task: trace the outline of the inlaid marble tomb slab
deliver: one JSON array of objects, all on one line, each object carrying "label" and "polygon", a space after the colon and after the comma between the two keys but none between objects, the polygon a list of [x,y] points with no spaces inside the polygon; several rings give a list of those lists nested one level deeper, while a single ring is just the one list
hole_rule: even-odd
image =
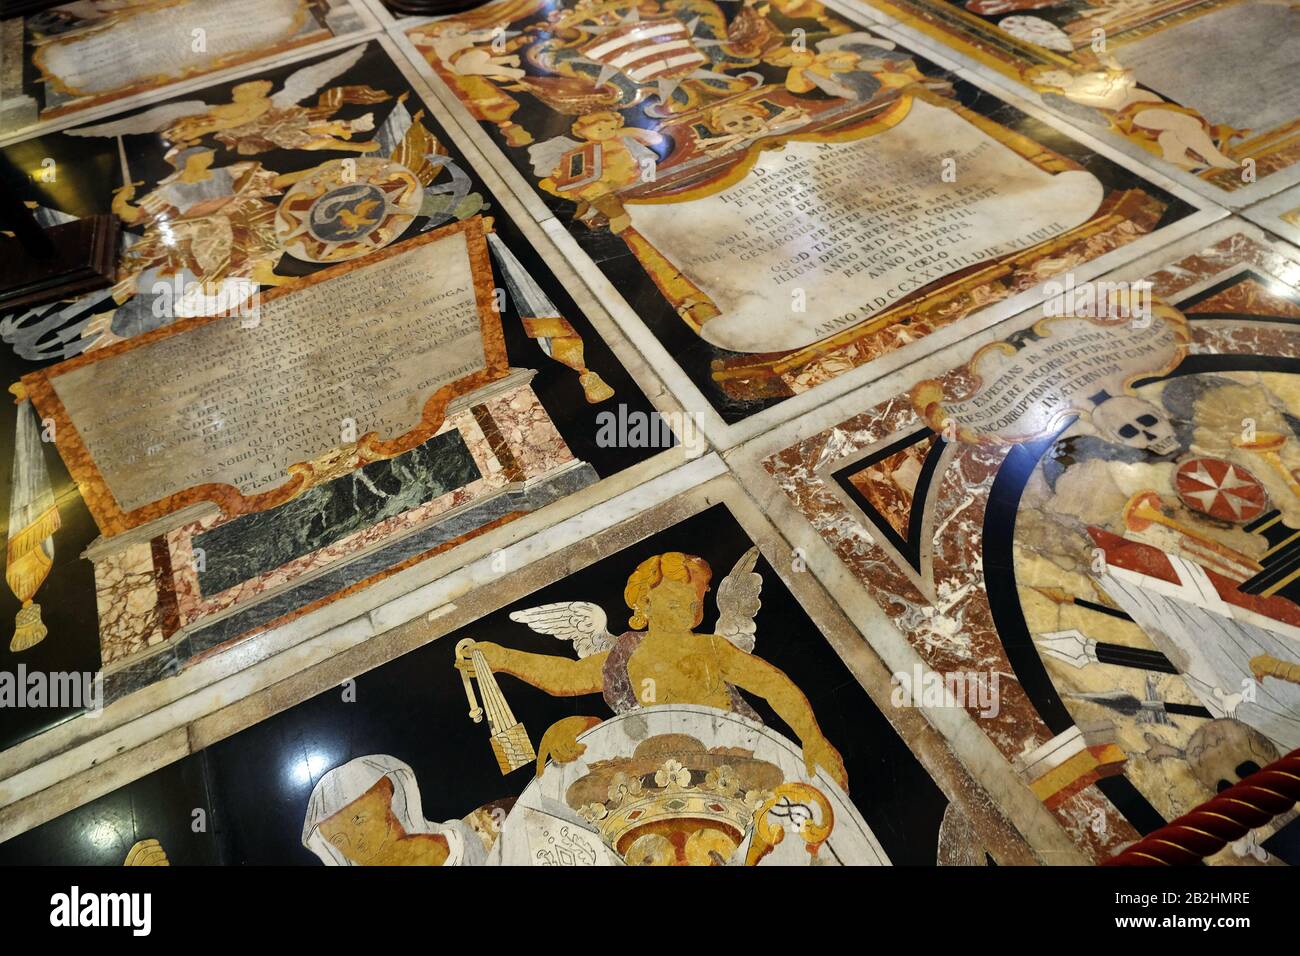
[{"label": "inlaid marble tomb slab", "polygon": [[[107,212],[123,224],[118,282],[106,291],[0,318],[0,356],[18,424],[3,429],[4,455],[15,463],[0,492],[9,516],[4,617],[17,623],[0,647],[3,667],[104,672],[110,699],[161,678],[239,639],[287,622],[477,536],[500,529],[493,541],[515,538],[680,461],[643,390],[591,322],[598,321],[645,382],[655,383],[597,306],[576,304],[533,243],[547,244],[540,229],[499,200],[395,59],[386,38],[260,71],[159,104],[19,142],[0,152],[8,171],[28,173],[24,196],[47,223]],[[648,420],[641,443],[601,439],[601,414]],[[50,713],[6,710],[8,742],[37,730]]]},{"label": "inlaid marble tomb slab", "polygon": [[38,13],[0,20],[0,137],[63,116],[89,111],[121,100],[153,97],[170,85],[307,47],[328,48],[360,33],[376,30],[378,23],[365,4],[354,0],[132,0],[81,0]]},{"label": "inlaid marble tomb slab", "polygon": [[[1060,299],[829,406],[811,420],[776,430],[733,456],[760,501],[893,669],[900,695],[928,674],[999,682],[998,707],[957,695],[930,701],[928,712],[986,787],[999,792],[1013,821],[1027,809],[1026,798],[1047,809],[1080,849],[1097,861],[1300,743],[1300,616],[1296,544],[1300,513],[1300,252],[1233,218],[1091,284],[1065,285]],[[1224,850],[1212,863],[1297,863],[1297,825],[1286,817]],[[1105,304],[1148,295],[1150,307],[1129,317]]]},{"label": "inlaid marble tomb slab", "polygon": [[[644,511],[624,525],[594,534],[565,553],[511,575],[508,594],[471,600],[472,620],[352,679],[303,692],[299,701],[259,720],[255,701],[231,734],[176,762],[0,844],[2,861],[120,865],[146,862],[338,865],[854,865],[1023,863],[1033,858],[916,713],[894,726],[863,687],[888,688],[879,664],[731,477],[723,475]],[[433,630],[421,620],[405,628]]]},{"label": "inlaid marble tomb slab", "polygon": [[1238,210],[1300,180],[1300,28],[1294,6],[1269,0],[1158,0],[1140,3],[1076,0],[864,0],[863,4],[918,41],[934,45],[1022,90],[1066,121],[1094,133],[1222,205]]},{"label": "inlaid marble tomb slab", "polygon": [[647,0],[592,4],[561,0],[512,0],[407,30],[407,36],[479,139],[503,152],[531,209],[586,268],[589,282],[643,350],[683,369],[673,384],[715,423],[709,437],[723,446],[818,402],[806,393],[834,379],[843,391],[1034,302],[1043,279],[1065,269],[1106,268],[1214,218],[1160,178],[1133,172],[1082,138],[1027,112],[975,79],[913,50],[895,34],[855,22],[818,3],[722,6],[707,0]]}]

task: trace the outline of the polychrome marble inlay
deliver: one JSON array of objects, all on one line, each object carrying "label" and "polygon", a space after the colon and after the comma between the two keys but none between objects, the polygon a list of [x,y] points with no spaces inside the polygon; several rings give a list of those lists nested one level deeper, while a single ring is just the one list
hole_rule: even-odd
[{"label": "polychrome marble inlay", "polygon": [[[1015,907],[1020,931],[1049,939],[1171,905],[1168,879],[1126,899],[1122,865],[1185,862],[1208,890],[1243,890],[1300,861],[1300,814],[1291,806],[1300,736],[1300,139],[1294,96],[1300,9],[1288,0],[508,0],[405,18],[394,0],[79,0],[0,19],[0,266],[65,298],[24,307],[0,282],[0,498],[6,534],[0,604],[0,863],[130,866],[122,882],[149,888],[142,865],[990,867],[912,890],[903,874],[867,888],[876,910],[941,895],[945,928]],[[410,914],[393,882],[373,908],[356,880],[337,913],[297,904],[292,880],[260,893],[250,869],[237,904],[247,926],[264,900],[310,925],[392,934]],[[62,277],[37,239],[113,223],[116,272]],[[822,928],[827,899],[801,883],[761,904],[759,921]],[[1284,921],[1288,911],[1262,896],[1199,903],[1195,915]],[[92,919],[99,879],[51,896],[50,928]],[[1101,865],[1092,896],[1012,867]],[[193,916],[184,874],[156,886],[158,919]],[[47,917],[35,877],[10,893],[9,924]],[[521,893],[500,887],[458,913],[518,914]],[[682,921],[650,929],[650,949],[689,947]],[[547,930],[584,901],[581,893],[538,914]]]},{"label": "polychrome marble inlay", "polygon": [[[885,402],[763,458],[763,468],[905,638],[925,668],[939,674],[999,675],[998,707],[970,697],[962,705],[1033,792],[1091,856],[1101,860],[1159,821],[1184,813],[1242,775],[1236,766],[1262,765],[1300,744],[1300,694],[1274,662],[1296,662],[1292,632],[1299,619],[1289,555],[1297,498],[1295,434],[1300,263],[1292,252],[1249,234],[1219,228],[1221,239],[1163,262],[1144,277],[1154,292],[1151,314],[1143,319],[1037,317],[959,363],[925,375],[902,397]],[[1285,818],[1224,850],[1219,862],[1272,862],[1291,853],[1288,838],[1272,839]],[[1226,748],[1240,744],[1241,758],[1229,766]]]}]

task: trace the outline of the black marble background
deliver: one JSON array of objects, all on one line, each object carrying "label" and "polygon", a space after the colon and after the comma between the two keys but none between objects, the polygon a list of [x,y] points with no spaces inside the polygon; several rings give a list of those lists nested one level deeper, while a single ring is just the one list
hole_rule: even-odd
[{"label": "black marble background", "polygon": [[[521,650],[572,656],[568,644],[508,620],[509,612],[561,600],[593,600],[607,612],[611,632],[625,631],[628,614],[622,595],[627,576],[644,558],[679,549],[703,557],[713,567],[713,588],[700,631],[711,630],[717,618],[713,597],[720,581],[752,543],[725,506],[717,505],[356,679],[355,702],[344,702],[342,689],[332,688],[199,753],[0,845],[0,864],[93,862],[118,866],[135,840],[157,837],[174,861],[319,865],[317,858],[300,844],[301,830],[311,790],[325,772],[356,757],[384,752],[410,764],[419,782],[425,817],[436,821],[458,818],[487,803],[519,794],[532,777],[531,766],[502,777],[491,752],[486,725],[470,722],[460,676],[453,665],[455,643],[465,637],[496,642]],[[895,864],[933,864],[945,798],[771,568],[760,558],[756,567],[764,579],[755,654],[782,669],[806,694],[824,734],[844,755],[851,797]],[[556,699],[502,674],[499,687],[535,745],[551,722],[572,714],[611,716],[600,695]],[[762,700],[746,695],[767,724],[798,740]],[[209,834],[188,833],[193,808],[209,809]]]},{"label": "black marble background", "polygon": [[[660,452],[657,448],[602,447],[596,444],[598,413],[625,404],[630,412],[651,413],[654,408],[483,183],[428,110],[421,119],[490,204],[483,214],[493,217],[495,230],[584,340],[586,363],[616,391],[614,397],[596,406],[586,403],[576,372],[547,357],[524,331],[513,302],[508,302],[501,316],[511,366],[538,370],[531,386],[576,457],[591,464],[601,479]],[[8,650],[9,626],[20,605],[7,587],[0,587],[0,670],[13,672],[21,661],[28,669],[96,671],[101,663],[92,565],[78,556],[98,535],[94,522],[53,446],[48,446],[46,458],[63,525],[54,537],[55,566],[35,597],[51,633],[42,644],[16,655]],[[0,182],[26,199],[78,216],[109,213],[113,190],[123,182],[114,138],[79,138],[53,132],[0,149]],[[379,128],[402,92],[410,92],[405,104],[413,117],[423,106],[385,50],[372,40],[358,63],[328,85],[367,85],[391,94],[394,99],[381,104],[344,106],[336,116],[349,119],[371,111]],[[137,189],[137,199],[173,169],[163,159],[169,145],[158,133],[123,137],[131,178],[147,184]],[[252,159],[282,174],[354,154],[331,151],[272,150],[249,157],[239,155],[208,136],[202,144],[216,151],[214,167]],[[75,713],[50,709],[0,711],[0,750],[32,736]],[[13,414],[0,411],[0,527],[7,527],[15,421]],[[25,374],[54,363],[34,363],[18,357],[7,344],[0,344],[0,380],[5,388]],[[229,103],[231,87],[246,77],[174,98]],[[287,76],[309,63],[338,55],[336,51],[257,74],[274,82],[276,91]],[[325,267],[284,256],[276,272],[301,277]],[[34,182],[30,175],[47,156],[55,160],[58,178],[54,183]],[[428,220],[418,217],[403,238],[417,236]],[[151,384],[140,382],[139,401],[150,402]],[[158,106],[155,102],[122,116]]]}]

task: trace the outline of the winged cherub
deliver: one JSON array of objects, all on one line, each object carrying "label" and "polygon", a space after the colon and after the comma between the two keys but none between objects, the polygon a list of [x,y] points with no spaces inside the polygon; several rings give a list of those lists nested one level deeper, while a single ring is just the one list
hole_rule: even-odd
[{"label": "winged cherub", "polygon": [[[607,632],[607,614],[596,604],[583,601],[559,602],[514,612],[509,617],[539,632],[572,642],[578,658],[522,652],[485,641],[473,644],[493,672],[509,674],[551,695],[561,697],[600,693],[616,715],[658,705],[693,704],[737,713],[762,722],[740,691],[763,698],[799,738],[808,775],[820,767],[847,792],[847,776],[841,755],[822,733],[807,698],[783,671],[753,654],[762,577],[754,571],[758,548],[749,549],[719,585],[717,596],[719,615],[715,634],[694,633],[702,620],[712,570],[700,557],[677,552],[660,553],[642,562],[629,577],[623,597],[631,611],[630,630],[616,636]],[[571,717],[557,722],[544,734],[539,747],[539,773],[547,755],[561,764],[578,758],[586,748],[575,737],[598,721],[591,717]],[[468,649],[455,666],[473,672]]]},{"label": "winged cherub", "polygon": [[339,107],[349,103],[370,104],[388,100],[388,95],[365,86],[333,87],[320,92],[315,106],[297,105],[354,66],[366,51],[363,45],[326,60],[303,67],[287,77],[279,91],[271,95],[272,83],[264,79],[245,82],[232,87],[230,104],[210,104],[200,99],[168,103],[121,120],[69,130],[69,135],[84,137],[107,137],[161,132],[170,143],[182,147],[194,146],[209,135],[244,156],[279,148],[293,150],[334,150],[367,153],[380,148],[377,142],[350,142],[352,135],[373,129],[373,114],[367,113],[353,120],[332,120]]}]

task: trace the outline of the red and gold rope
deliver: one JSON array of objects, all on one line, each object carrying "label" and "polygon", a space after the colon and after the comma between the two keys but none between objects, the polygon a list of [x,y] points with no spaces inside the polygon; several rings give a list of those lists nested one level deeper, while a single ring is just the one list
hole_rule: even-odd
[{"label": "red and gold rope", "polygon": [[1193,810],[1149,834],[1103,864],[1129,866],[1193,865],[1290,809],[1300,798],[1300,750],[1295,750],[1242,780]]}]

